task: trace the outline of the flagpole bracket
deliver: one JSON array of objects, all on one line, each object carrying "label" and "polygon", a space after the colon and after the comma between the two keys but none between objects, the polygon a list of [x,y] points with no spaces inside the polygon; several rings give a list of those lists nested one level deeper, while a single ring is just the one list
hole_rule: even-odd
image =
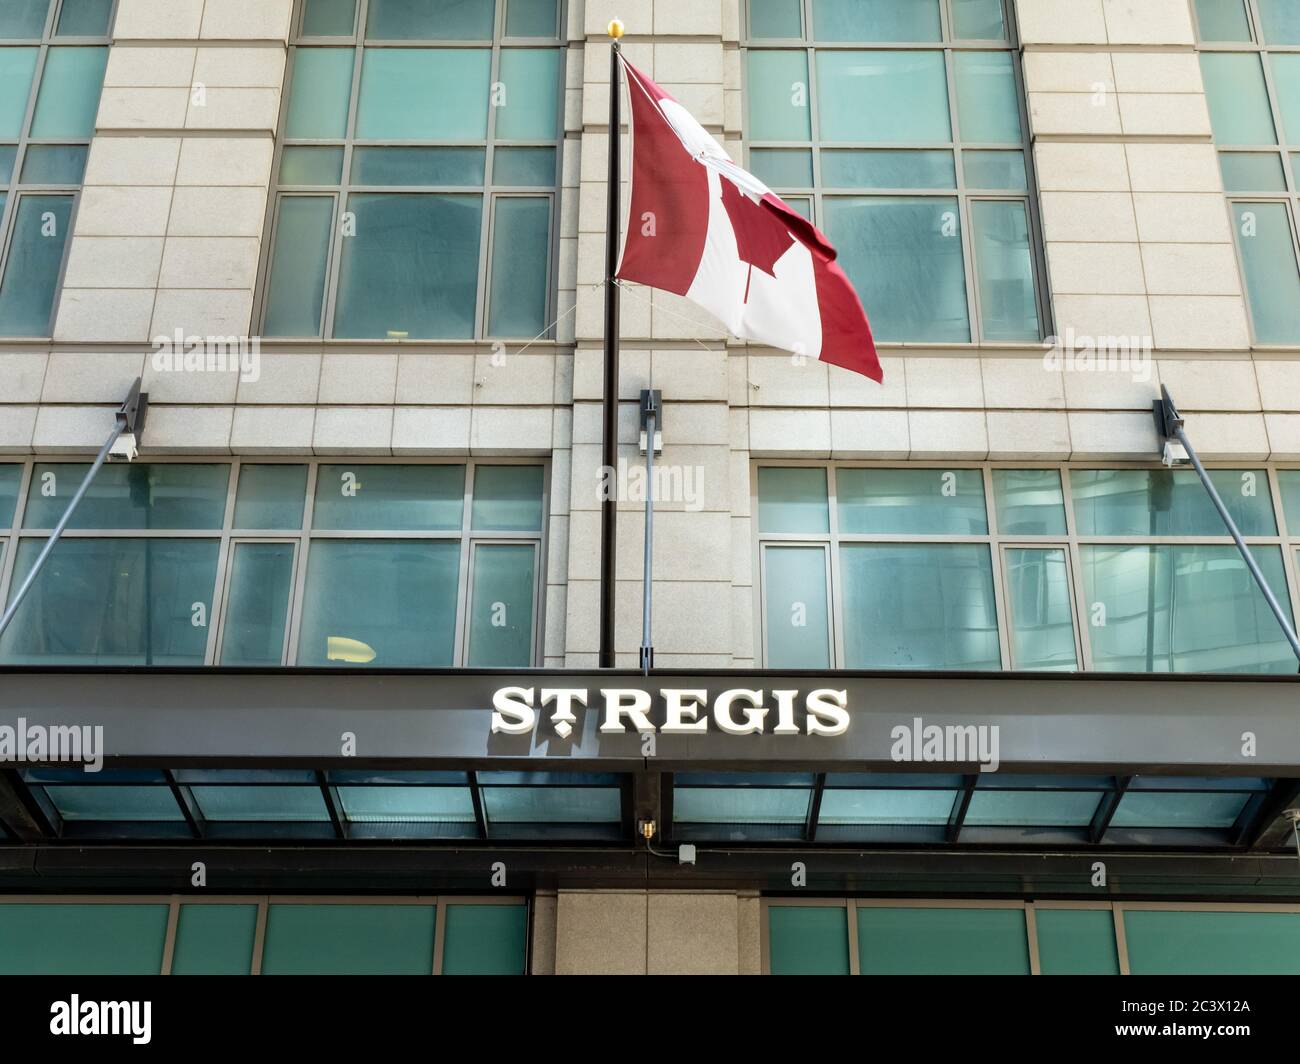
[{"label": "flagpole bracket", "polygon": [[649,432],[653,429],[655,455],[663,455],[662,414],[662,398],[660,390],[641,390],[639,422],[640,427],[639,444],[639,453],[643,455],[647,453]]}]

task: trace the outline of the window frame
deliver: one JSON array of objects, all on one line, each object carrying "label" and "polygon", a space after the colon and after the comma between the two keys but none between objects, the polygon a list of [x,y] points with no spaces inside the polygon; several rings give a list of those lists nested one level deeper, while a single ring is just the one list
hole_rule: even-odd
[{"label": "window frame", "polygon": [[[1300,274],[1300,142],[1289,144],[1269,55],[1275,53],[1300,55],[1300,44],[1274,44],[1264,41],[1263,24],[1256,0],[1242,0],[1251,36],[1251,41],[1209,41],[1202,37],[1196,0],[1188,0],[1198,58],[1203,54],[1239,54],[1255,56],[1260,65],[1277,142],[1273,145],[1222,145],[1212,138],[1228,208],[1228,223],[1233,235],[1232,244],[1243,294],[1251,347],[1269,350],[1293,350],[1300,346],[1300,335],[1292,342],[1261,341],[1259,337],[1235,215],[1236,206],[1277,202],[1285,206],[1298,277]],[[1271,156],[1281,161],[1285,190],[1267,192],[1240,192],[1229,190],[1222,176],[1222,159],[1225,154]]]},{"label": "window frame", "polygon": [[[817,0],[799,0],[803,34],[802,38],[756,38],[751,34],[750,0],[741,0],[741,51],[742,149],[746,167],[752,169],[752,149],[797,149],[811,152],[813,186],[784,191],[775,189],[780,197],[808,202],[814,224],[825,230],[824,200],[882,197],[956,198],[958,206],[969,338],[965,341],[933,341],[903,338],[877,341],[879,347],[926,345],[939,348],[981,346],[1039,346],[1054,330],[1041,212],[1015,3],[1001,0],[1007,34],[1006,40],[956,39],[950,0],[940,0],[940,41],[818,42],[814,36],[813,10]],[[818,51],[939,51],[943,56],[952,139],[948,142],[823,142],[820,137],[816,61]],[[1021,133],[1020,153],[1024,159],[1027,188],[1021,195],[1009,190],[969,190],[962,158],[963,151],[1014,151],[1009,145],[962,140],[961,133],[954,56],[960,52],[996,52],[1010,55]],[[1025,204],[1040,336],[1034,340],[986,340],[970,205],[975,201],[1010,202]],[[752,51],[802,51],[806,57],[808,82],[809,141],[754,141],[751,130],[748,53]],[[884,150],[943,150],[952,153],[956,178],[953,188],[826,188],[822,180],[822,151]]]},{"label": "window frame", "polygon": [[[37,55],[21,129],[17,137],[13,169],[7,186],[0,185],[0,194],[5,197],[3,210],[0,214],[0,284],[8,269],[18,208],[24,199],[34,196],[66,196],[70,202],[64,245],[55,283],[49,319],[43,332],[36,335],[0,333],[0,340],[51,339],[59,311],[84,184],[84,172],[78,183],[22,182],[20,176],[31,146],[85,146],[88,163],[95,130],[87,138],[33,138],[30,134],[49,54],[50,47],[102,47],[111,56],[119,0],[111,0],[108,31],[104,37],[56,36],[57,27],[67,0],[50,0],[40,39],[3,38],[0,47],[36,47]],[[101,80],[99,101],[105,84]]]},{"label": "window frame", "polygon": [[[553,38],[515,37],[506,36],[507,0],[495,0],[492,40],[429,38],[367,40],[365,28],[371,0],[357,0],[352,37],[307,36],[302,32],[308,0],[297,0],[294,7],[264,226],[267,235],[260,250],[252,319],[260,336],[265,329],[281,199],[293,196],[333,199],[320,326],[315,335],[279,335],[267,338],[279,342],[311,341],[330,344],[419,343],[471,343],[489,340],[555,340],[559,299],[559,232],[564,161],[568,0],[557,0],[557,35]],[[362,71],[368,49],[490,49],[489,89],[499,81],[501,51],[507,47],[514,50],[535,49],[559,52],[556,92],[556,128],[554,140],[499,140],[496,135],[497,106],[487,107],[483,183],[474,186],[360,184],[351,180],[356,148],[395,147],[478,147],[479,140],[395,140],[357,137],[356,130]],[[381,336],[357,338],[336,337],[335,326],[345,237],[340,222],[352,195],[396,195],[408,194],[476,196],[480,201],[479,245],[473,329],[468,337]],[[549,242],[546,254],[546,298],[543,315],[546,326],[536,337],[496,336],[489,333],[493,244],[497,200],[508,197],[544,198],[549,201]],[[340,138],[288,138],[286,134],[297,55],[302,48],[352,49],[352,76],[345,132]],[[494,154],[497,147],[549,147],[555,151],[554,183],[545,187],[495,184]],[[338,184],[294,185],[279,180],[285,147],[341,147],[344,156]]]},{"label": "window frame", "polygon": [[[773,544],[830,546],[828,596],[831,606],[830,671],[849,670],[844,653],[844,595],[839,557],[841,544],[980,544],[989,547],[1000,656],[996,671],[1035,673],[1049,670],[1017,669],[1013,663],[1010,593],[1006,549],[1064,549],[1076,652],[1076,669],[1066,671],[1106,673],[1116,670],[1097,670],[1093,659],[1082,549],[1091,546],[1235,546],[1225,528],[1222,535],[1154,536],[1080,535],[1074,510],[1070,472],[1090,470],[1157,470],[1165,467],[1143,462],[963,461],[830,461],[814,459],[753,458],[750,463],[751,568],[757,582],[752,615],[757,667],[769,668],[764,547]],[[988,532],[982,535],[861,534],[839,532],[835,473],[842,469],[904,469],[981,470]],[[828,533],[778,533],[759,530],[758,469],[773,468],[820,468],[827,471]],[[1036,536],[999,531],[992,471],[1001,469],[1054,470],[1060,474],[1066,529],[1064,533]],[[1250,546],[1279,549],[1286,587],[1272,589],[1290,609],[1294,622],[1300,622],[1300,528],[1288,528],[1278,473],[1300,469],[1300,465],[1246,461],[1207,462],[1207,470],[1262,471],[1268,476],[1267,491],[1277,529],[1273,536],[1247,535],[1243,539]],[[962,671],[929,666],[919,671]],[[1171,676],[1196,674],[1171,672]],[[1272,675],[1261,671],[1249,675]]]},{"label": "window frame", "polygon": [[[535,551],[529,664],[523,667],[540,667],[544,650],[546,569],[550,539],[551,464],[543,458],[511,456],[453,459],[374,456],[283,456],[235,457],[217,462],[197,456],[147,457],[141,464],[224,465],[230,470],[221,528],[204,529],[67,529],[61,539],[161,539],[218,540],[219,546],[202,667],[245,667],[220,665],[230,594],[236,543],[294,543],[295,549],[284,649],[279,667],[284,668],[345,668],[347,663],[317,666],[299,665],[303,609],[312,543],[326,540],[427,541],[458,541],[459,553],[452,664],[427,668],[465,668],[468,649],[467,613],[473,591],[470,561],[477,544],[532,544]],[[455,530],[312,529],[319,467],[343,464],[362,466],[386,465],[452,466],[465,468],[461,525]],[[485,466],[528,466],[542,469],[541,525],[538,531],[476,530],[471,527],[476,469]],[[244,529],[233,525],[240,471],[247,466],[307,466],[302,523],[298,529]],[[45,541],[52,530],[23,528],[26,505],[36,465],[84,465],[87,459],[61,455],[31,457],[11,463],[22,467],[12,527],[0,526],[0,602],[6,602],[15,587],[14,572],[22,540]],[[128,667],[145,669],[161,667],[141,664]]]}]

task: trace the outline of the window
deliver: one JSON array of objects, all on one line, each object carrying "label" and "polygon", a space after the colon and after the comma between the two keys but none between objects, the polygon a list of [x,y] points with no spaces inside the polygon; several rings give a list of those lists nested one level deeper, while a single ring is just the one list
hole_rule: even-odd
[{"label": "window", "polygon": [[[758,605],[763,659],[768,668],[917,669],[1295,673],[1295,656],[1192,469],[775,466],[757,468],[757,562],[762,591]],[[1293,614],[1300,530],[1300,470],[1216,469],[1210,472],[1275,594]]]},{"label": "window", "polygon": [[20,0],[3,4],[0,16],[0,233],[0,337],[45,337],[52,334],[56,297],[96,119],[106,66],[114,0]]},{"label": "window", "polygon": [[[0,644],[0,662],[31,664],[309,666],[528,666],[538,656],[546,482],[543,465],[334,462],[308,464],[238,462],[234,464],[141,463],[103,466]],[[15,593],[88,468],[82,463],[36,462],[30,465],[0,464],[0,589]]]},{"label": "window", "polygon": [[1195,0],[1204,83],[1248,301],[1249,314],[1257,344],[1300,344],[1300,255],[1296,229],[1300,196],[1300,10],[1291,0]]},{"label": "window", "polygon": [[556,232],[563,67],[558,0],[305,0],[300,7],[289,72],[265,283],[260,300],[263,336],[353,339],[452,339],[494,336],[532,339],[545,331],[554,299],[551,262]]},{"label": "window", "polygon": [[817,222],[840,251],[839,259],[865,304],[877,340],[933,342],[1033,342],[1042,339],[1047,311],[1028,135],[1012,19],[1000,0],[749,0],[746,63],[748,166],[794,208]]}]

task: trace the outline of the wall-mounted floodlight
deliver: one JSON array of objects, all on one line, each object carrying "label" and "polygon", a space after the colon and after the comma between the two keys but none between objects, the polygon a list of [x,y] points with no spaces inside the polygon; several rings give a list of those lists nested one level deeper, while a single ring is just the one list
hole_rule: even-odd
[{"label": "wall-mounted floodlight", "polygon": [[104,444],[23,582],[0,618],[0,636],[4,633],[55,547],[98,471],[110,456],[116,461],[131,461],[136,458],[148,407],[148,394],[142,392],[142,379],[136,378],[124,403],[115,414],[113,431]]},{"label": "wall-mounted floodlight", "polygon": [[1300,661],[1300,642],[1290,621],[1245,542],[1239,529],[1203,466],[1187,435],[1184,421],[1166,387],[1161,386],[1161,399],[1153,401],[1153,414],[1155,419],[1157,435],[1161,443],[1161,459],[1167,466],[1188,465],[1193,466],[1207,493],[1234,541],[1249,571],[1255,580],[1296,657]]}]

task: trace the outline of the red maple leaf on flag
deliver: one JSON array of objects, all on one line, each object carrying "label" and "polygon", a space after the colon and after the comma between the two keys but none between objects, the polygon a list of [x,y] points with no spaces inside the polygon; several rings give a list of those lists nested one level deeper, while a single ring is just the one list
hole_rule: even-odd
[{"label": "red maple leaf on flag", "polygon": [[777,217],[742,192],[731,180],[721,177],[722,202],[735,233],[739,258],[751,267],[756,267],[774,278],[774,266],[796,241]]}]

